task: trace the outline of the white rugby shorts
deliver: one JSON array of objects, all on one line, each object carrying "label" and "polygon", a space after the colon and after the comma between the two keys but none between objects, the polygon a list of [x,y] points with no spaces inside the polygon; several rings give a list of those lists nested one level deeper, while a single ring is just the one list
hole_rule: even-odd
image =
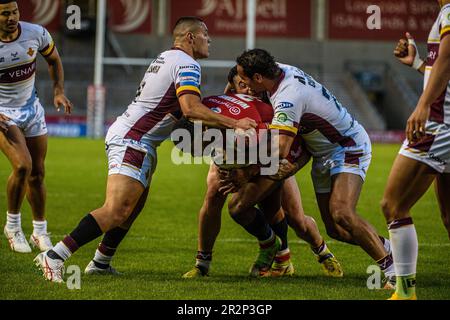
[{"label": "white rugby shorts", "polygon": [[0,108],[0,113],[10,118],[11,120],[6,122],[8,126],[17,126],[24,134],[25,138],[31,138],[46,135],[48,131],[45,119],[45,113],[44,109],[40,103],[37,97],[33,102],[23,107],[17,108]]},{"label": "white rugby shorts", "polygon": [[450,173],[450,125],[446,124],[440,124],[435,122],[427,121],[425,130],[426,135],[420,140],[418,142],[410,143],[406,139],[399,153],[404,156],[411,159],[424,163],[435,170],[439,173]]}]

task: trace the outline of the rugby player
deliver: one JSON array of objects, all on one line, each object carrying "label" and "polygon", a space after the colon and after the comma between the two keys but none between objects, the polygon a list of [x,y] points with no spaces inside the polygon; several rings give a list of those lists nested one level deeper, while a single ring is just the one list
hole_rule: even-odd
[{"label": "rugby player", "polygon": [[406,139],[393,165],[387,184],[381,206],[388,224],[389,231],[397,280],[396,292],[392,295],[391,300],[408,300],[417,299],[415,290],[416,282],[416,270],[418,254],[418,243],[417,236],[410,210],[435,181],[435,190],[440,208],[442,219],[450,238],[450,200],[449,196],[450,184],[450,65],[450,1],[439,1],[440,11],[429,35],[428,42],[428,57],[425,62],[421,60],[413,38],[408,32],[405,39],[401,39],[394,52],[395,56],[404,64],[414,68],[425,75],[424,90],[413,113],[408,120],[406,130]]},{"label": "rugby player", "polygon": [[[318,260],[322,264],[327,275],[339,277],[343,275],[342,269],[334,256],[329,250],[322,237],[313,218],[305,215],[302,206],[300,193],[295,177],[286,180],[282,188],[282,205],[287,217],[282,210],[269,223],[275,233],[282,241],[282,246],[276,256],[273,264],[269,270],[262,270],[257,276],[279,276],[290,275],[294,274],[294,268],[290,260],[290,252],[287,240],[288,222],[299,237],[309,243]],[[184,275],[183,278],[192,278],[208,275],[213,254],[213,248],[221,227],[221,212],[226,200],[227,196],[219,191],[220,185],[219,168],[212,163],[207,178],[207,189],[202,207],[199,213],[199,224],[198,247],[195,267]],[[239,106],[218,96],[206,98],[204,104],[223,114],[237,119],[250,114],[249,109],[257,109],[261,121],[266,124],[271,123],[273,118],[273,108],[269,105],[258,100],[246,101],[248,108],[238,113]],[[240,78],[236,66],[229,71],[227,90],[230,93],[252,95],[251,91]],[[230,108],[234,109],[234,113],[230,112]],[[259,117],[255,117],[255,121],[259,121]]]},{"label": "rugby player", "polygon": [[[146,200],[152,175],[156,167],[156,148],[170,136],[173,127],[177,120],[172,114],[182,112],[186,117],[203,121],[212,127],[240,129],[246,130],[256,126],[255,120],[247,119],[235,120],[215,113],[201,103],[201,69],[196,59],[208,58],[210,41],[206,24],[201,19],[194,17],[183,17],[178,20],[173,31],[174,41],[173,48],[160,54],[151,64],[146,73],[135,98],[126,111],[109,129],[106,139],[106,144],[109,167],[105,204],[100,208],[89,213],[74,230],[51,250],[36,256],[35,261],[46,279],[55,282],[63,282],[64,262],[81,247],[105,233],[105,238],[100,246],[98,254],[102,258],[107,259],[109,251],[113,251],[117,248],[116,244],[124,237],[133,219],[141,209]],[[91,266],[94,268],[108,267],[104,261]]]},{"label": "rugby player", "polygon": [[[334,239],[359,246],[377,262],[387,279],[386,288],[392,289],[395,276],[392,259],[389,249],[389,241],[379,236],[371,225],[357,214],[356,206],[371,159],[371,142],[364,128],[358,123],[326,88],[300,69],[287,65],[276,63],[274,59],[266,50],[254,49],[245,52],[237,58],[239,76],[256,94],[267,91],[275,114],[271,127],[280,131],[280,157],[285,160],[301,126],[301,136],[313,157],[312,178],[319,207],[328,235]],[[235,214],[246,215],[245,211],[253,207],[254,203],[250,197],[237,197],[230,204],[230,211],[234,210]],[[282,161],[279,173],[272,178],[283,179],[294,174],[300,169],[288,161]]]},{"label": "rugby player", "polygon": [[14,252],[25,253],[30,253],[32,250],[23,233],[21,223],[21,209],[25,194],[31,207],[33,219],[33,231],[30,237],[30,244],[43,252],[53,247],[47,230],[46,211],[46,188],[44,182],[46,156],[48,139],[44,111],[37,96],[35,85],[36,61],[38,53],[44,58],[48,65],[48,70],[53,83],[54,105],[59,111],[62,105],[67,114],[71,113],[72,105],[65,95],[64,90],[64,73],[61,59],[50,34],[44,27],[26,22],[20,21],[20,11],[16,1],[0,0],[0,149],[11,163],[12,171],[7,183],[7,220],[4,233],[9,242],[10,247]]}]

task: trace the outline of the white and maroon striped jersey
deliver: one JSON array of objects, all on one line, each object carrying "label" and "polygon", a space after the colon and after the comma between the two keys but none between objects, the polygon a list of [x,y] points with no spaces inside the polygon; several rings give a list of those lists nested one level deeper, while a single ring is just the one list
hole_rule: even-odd
[{"label": "white and maroon striped jersey", "polygon": [[36,96],[35,85],[36,60],[38,52],[45,57],[49,56],[53,53],[55,46],[51,36],[47,30],[41,26],[24,22],[20,22],[18,27],[19,29],[19,34],[18,38],[10,42],[6,42],[0,41],[0,108],[19,108],[27,105],[33,102]]},{"label": "white and maroon striped jersey", "polygon": [[201,69],[199,64],[190,56],[180,49],[174,48],[159,55],[151,64],[146,73],[138,91],[135,99],[129,106],[126,112],[121,116],[117,120],[110,129],[110,132],[125,139],[130,139],[147,143],[156,148],[160,144],[170,136],[174,125],[177,120],[174,114],[179,114],[181,111],[178,98],[185,94],[192,94],[201,96],[200,86],[201,82]]},{"label": "white and maroon striped jersey", "polygon": [[316,81],[309,75],[297,68],[289,65],[279,64],[283,72],[274,90],[268,94],[275,113],[271,128],[279,129],[281,133],[296,136],[299,131],[312,155],[316,157],[323,156],[332,152],[339,147],[354,147],[363,142],[359,140],[359,133],[366,130],[356,121],[333,95],[321,84]]},{"label": "white and maroon striped jersey", "polygon": [[[424,81],[424,89],[428,84],[431,72],[434,64],[438,57],[440,44],[443,38],[450,35],[450,3],[441,8],[441,10],[430,32],[428,40],[428,56],[426,61],[426,65]],[[429,120],[434,122],[441,123],[450,124],[450,81],[445,90],[433,104],[431,108]]]}]

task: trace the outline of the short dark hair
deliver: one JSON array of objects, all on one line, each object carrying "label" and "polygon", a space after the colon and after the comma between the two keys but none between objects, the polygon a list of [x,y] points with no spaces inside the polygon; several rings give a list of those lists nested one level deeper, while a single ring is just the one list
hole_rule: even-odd
[{"label": "short dark hair", "polygon": [[281,74],[281,70],[277,64],[274,57],[267,51],[263,49],[253,49],[251,50],[247,50],[236,59],[237,64],[242,67],[246,76],[252,78],[256,73],[260,74],[265,77],[271,79],[275,79]]},{"label": "short dark hair", "polygon": [[185,25],[193,25],[197,24],[199,25],[204,22],[202,19],[194,16],[182,16],[184,17],[180,17],[175,24],[173,30],[174,35],[175,33],[180,26]]},{"label": "short dark hair", "polygon": [[234,78],[238,75],[237,66],[234,66],[229,72],[228,77],[228,81],[230,84],[234,84]]}]

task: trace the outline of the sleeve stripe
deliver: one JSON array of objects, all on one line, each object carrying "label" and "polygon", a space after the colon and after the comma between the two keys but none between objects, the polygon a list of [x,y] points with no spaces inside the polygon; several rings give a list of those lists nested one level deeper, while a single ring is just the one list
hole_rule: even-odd
[{"label": "sleeve stripe", "polygon": [[39,52],[45,57],[46,57],[52,54],[55,47],[55,46],[54,42],[51,42],[48,46],[41,51]]},{"label": "sleeve stripe", "polygon": [[197,96],[201,98],[201,94],[196,91],[187,90],[183,90],[185,91],[177,92],[177,97],[179,98],[184,95],[189,94]]},{"label": "sleeve stripe", "polygon": [[440,32],[441,35],[446,32],[450,30],[450,26],[445,26],[447,27],[442,28]]},{"label": "sleeve stripe", "polygon": [[279,125],[275,125],[271,124],[270,126],[269,124],[269,129],[276,129],[282,131],[286,131],[294,134],[297,135],[298,131],[298,129],[294,127],[291,127]]},{"label": "sleeve stripe", "polygon": [[181,92],[188,91],[193,91],[200,95],[201,95],[201,92],[199,88],[195,86],[180,86],[176,91],[177,96],[179,96]]},{"label": "sleeve stripe", "polygon": [[199,83],[198,85],[198,82],[192,81],[181,81],[180,83],[180,87],[192,86],[197,87],[198,87]]},{"label": "sleeve stripe", "polygon": [[198,73],[194,72],[182,72],[181,74],[180,72],[180,77],[193,77],[199,79],[200,77],[200,75]]}]

